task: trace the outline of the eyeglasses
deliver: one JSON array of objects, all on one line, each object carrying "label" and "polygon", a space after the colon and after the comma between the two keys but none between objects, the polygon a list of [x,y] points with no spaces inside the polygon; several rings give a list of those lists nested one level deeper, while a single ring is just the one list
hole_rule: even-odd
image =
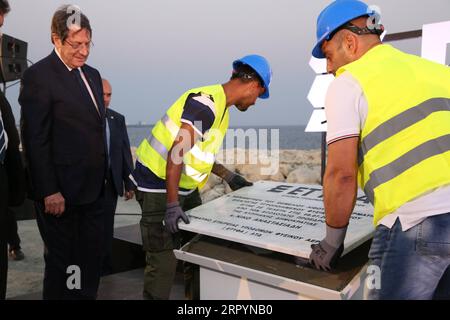
[{"label": "eyeglasses", "polygon": [[80,50],[84,47],[82,46],[86,46],[86,49],[89,50],[93,47],[94,47],[94,43],[91,41],[90,41],[86,43],[71,43],[67,40],[63,41],[68,44],[74,50]]}]

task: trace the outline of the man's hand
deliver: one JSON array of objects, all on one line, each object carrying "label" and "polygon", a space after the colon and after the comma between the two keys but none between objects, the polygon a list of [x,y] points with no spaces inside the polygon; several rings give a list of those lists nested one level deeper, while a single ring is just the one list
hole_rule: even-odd
[{"label": "man's hand", "polygon": [[223,165],[215,161],[212,171],[214,174],[225,180],[233,191],[240,189],[240,188],[253,185],[253,183],[248,181],[243,177],[233,172],[228,169]]},{"label": "man's hand", "polygon": [[230,171],[230,173],[225,176],[224,179],[228,184],[233,191],[235,191],[241,188],[254,185],[253,184],[253,183],[248,181],[243,177],[242,176],[237,174]]},{"label": "man's hand", "polygon": [[340,257],[344,249],[344,245],[343,245],[347,229],[347,226],[340,228],[334,228],[327,225],[326,233],[326,237],[319,244],[315,244],[311,245],[312,251],[310,255],[310,261],[311,265],[317,269],[327,271],[331,271],[331,269],[335,268]]},{"label": "man's hand", "polygon": [[125,199],[125,201],[127,201],[133,199],[134,195],[134,191],[132,190],[128,191],[125,191],[124,195]]},{"label": "man's hand", "polygon": [[65,200],[61,193],[58,193],[48,196],[44,199],[45,208],[45,212],[49,214],[54,216],[59,217],[64,213],[65,209]]},{"label": "man's hand", "polygon": [[174,202],[172,203],[167,204],[166,213],[164,220],[164,224],[167,230],[171,233],[175,233],[179,231],[178,226],[178,221],[181,217],[184,223],[189,224],[190,222],[189,218],[188,217],[184,212],[181,207],[180,208],[179,202]]}]

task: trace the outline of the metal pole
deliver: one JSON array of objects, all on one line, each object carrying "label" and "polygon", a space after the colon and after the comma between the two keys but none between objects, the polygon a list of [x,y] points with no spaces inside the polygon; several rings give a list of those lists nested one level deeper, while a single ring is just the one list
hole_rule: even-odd
[{"label": "metal pole", "polygon": [[388,34],[384,37],[383,41],[385,42],[389,42],[401,40],[411,39],[418,38],[422,37],[422,31],[420,28],[419,30],[415,30],[411,31]]},{"label": "metal pole", "polygon": [[323,180],[325,172],[326,166],[326,132],[322,132],[321,151],[321,184],[323,187]]}]

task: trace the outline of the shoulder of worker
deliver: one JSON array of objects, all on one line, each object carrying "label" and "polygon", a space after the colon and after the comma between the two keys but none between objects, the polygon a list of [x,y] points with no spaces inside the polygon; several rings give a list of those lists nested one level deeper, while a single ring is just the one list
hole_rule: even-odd
[{"label": "shoulder of worker", "polygon": [[347,91],[363,91],[361,86],[358,81],[349,71],[345,71],[339,76],[334,79],[331,83],[328,89],[327,94],[337,93],[338,92],[342,90],[344,95]]},{"label": "shoulder of worker", "polygon": [[201,93],[194,93],[190,94],[186,100],[185,105],[185,107],[188,106],[191,108],[198,108],[206,110],[210,110],[214,115],[215,113],[215,105],[214,100],[212,96],[208,94],[200,92]]},{"label": "shoulder of worker", "polygon": [[363,128],[368,111],[367,101],[365,98],[363,90],[355,78],[350,73],[345,72],[330,84],[325,101],[325,110],[327,122],[327,143],[329,144],[341,139],[359,135],[362,128]]},{"label": "shoulder of worker", "polygon": [[365,95],[364,94],[363,90],[357,79],[353,77],[351,73],[346,71],[332,81],[328,88],[325,99],[325,109],[335,108],[342,109],[341,106],[345,104],[351,103],[352,105],[356,102],[359,103],[360,97]]},{"label": "shoulder of worker", "polygon": [[209,95],[199,93],[197,94],[191,94],[187,99],[185,103],[183,112],[181,118],[181,122],[189,124],[196,129],[198,133],[202,135],[211,128],[215,120],[216,115],[214,103],[212,99]]}]

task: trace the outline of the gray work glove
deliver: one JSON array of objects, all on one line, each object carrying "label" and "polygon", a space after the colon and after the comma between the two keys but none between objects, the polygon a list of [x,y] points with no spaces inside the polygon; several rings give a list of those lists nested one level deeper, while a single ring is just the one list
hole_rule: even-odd
[{"label": "gray work glove", "polygon": [[348,225],[342,228],[334,228],[327,225],[326,230],[326,236],[319,244],[315,244],[311,245],[312,251],[309,260],[311,265],[317,269],[327,271],[331,271],[331,269],[336,267],[338,261],[344,249],[344,245],[343,245]]},{"label": "gray work glove", "polygon": [[248,186],[252,186],[254,184],[253,183],[248,181],[243,177],[242,176],[237,174],[230,171],[224,178],[224,179],[228,184],[233,191],[235,191],[241,188]]},{"label": "gray work glove", "polygon": [[178,219],[182,219],[184,223],[189,224],[190,222],[189,218],[188,217],[184,212],[180,206],[178,201],[167,204],[166,210],[166,214],[164,220],[164,224],[167,230],[171,233],[175,233],[179,231],[178,226]]}]

